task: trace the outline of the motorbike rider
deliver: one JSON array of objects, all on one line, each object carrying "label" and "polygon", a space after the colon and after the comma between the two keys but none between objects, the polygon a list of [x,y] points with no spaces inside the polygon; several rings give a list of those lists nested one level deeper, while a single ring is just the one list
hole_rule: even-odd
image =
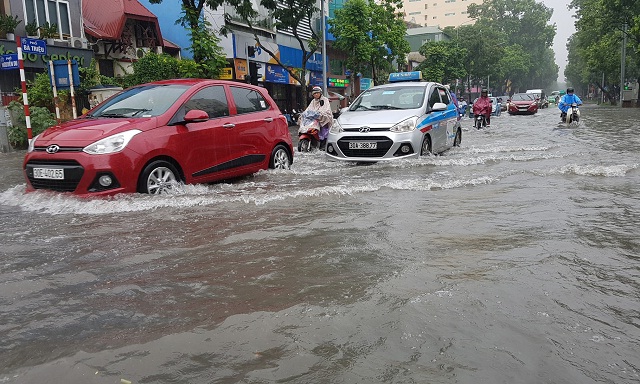
[{"label": "motorbike rider", "polygon": [[560,116],[563,123],[567,122],[566,121],[567,112],[570,108],[573,103],[575,103],[578,105],[582,105],[582,101],[578,96],[574,94],[574,88],[570,87],[566,89],[566,94],[562,96],[558,104],[558,108],[562,111]]},{"label": "motorbike rider", "polygon": [[481,91],[481,97],[476,100],[473,104],[473,112],[474,116],[483,115],[485,116],[485,122],[484,126],[490,127],[490,118],[492,110],[492,103],[488,96],[488,90],[484,88]]},{"label": "motorbike rider", "polygon": [[333,114],[331,110],[329,99],[322,94],[322,88],[315,86],[312,89],[312,99],[305,111],[317,111],[320,116],[318,120],[320,127],[319,137],[320,141],[320,149],[324,149],[331,125],[333,121]]}]

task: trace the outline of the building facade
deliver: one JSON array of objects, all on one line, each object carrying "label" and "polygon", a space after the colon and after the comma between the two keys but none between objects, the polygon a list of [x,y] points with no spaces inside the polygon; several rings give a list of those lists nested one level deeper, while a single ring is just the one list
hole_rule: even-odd
[{"label": "building facade", "polygon": [[449,26],[457,27],[463,24],[469,24],[474,21],[468,17],[467,9],[470,4],[483,4],[485,0],[404,0],[405,21],[425,26],[433,26],[441,28]]}]

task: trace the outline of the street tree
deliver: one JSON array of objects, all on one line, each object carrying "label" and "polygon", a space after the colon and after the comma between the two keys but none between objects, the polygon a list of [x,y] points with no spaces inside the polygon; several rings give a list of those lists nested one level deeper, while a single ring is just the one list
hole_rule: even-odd
[{"label": "street tree", "polygon": [[[226,66],[226,58],[223,53],[219,43],[219,39],[210,28],[210,24],[205,19],[202,12],[205,6],[216,8],[223,4],[224,0],[181,0],[181,15],[176,21],[176,23],[182,25],[188,32],[190,38],[192,51],[194,60],[199,67],[198,69],[202,77],[217,77],[221,69]],[[164,0],[148,0],[153,4],[160,4]]]},{"label": "street tree", "polygon": [[[281,62],[278,53],[271,50],[263,44],[258,31],[256,21],[260,14],[255,8],[256,1],[250,0],[227,0],[226,3],[233,7],[236,13],[250,29],[257,44],[263,50],[279,65],[286,69],[290,76],[301,84],[302,89],[306,89],[306,65],[318,49],[322,36],[315,26],[315,21],[319,17],[323,21],[315,0],[259,0],[260,7],[275,19],[275,29],[289,31],[297,42],[302,53],[301,61],[303,66],[297,70]],[[311,38],[307,39],[303,37],[304,30],[311,31]],[[228,22],[226,26],[221,31],[226,34],[230,30]],[[301,101],[306,105],[306,97]],[[225,15],[225,19],[229,20],[229,15]]]},{"label": "street tree", "polygon": [[[502,44],[506,47],[517,45],[522,47],[521,51],[527,52],[530,59],[526,73],[518,75],[512,74],[506,74],[506,80],[511,82],[515,87],[546,87],[557,79],[557,66],[554,67],[555,59],[550,49],[555,35],[556,25],[549,22],[554,11],[535,0],[489,0],[481,4],[471,4],[468,8],[469,17],[477,20],[475,26],[481,30],[493,30],[497,35],[494,44]],[[555,75],[552,71],[556,68]]]},{"label": "street tree", "polygon": [[626,49],[625,74],[627,79],[640,79],[640,2],[633,0],[573,0],[569,6],[576,11],[576,32],[569,47],[569,62],[565,71],[565,76],[573,83],[596,86],[606,94],[613,104],[619,94],[620,80],[621,47],[626,35],[627,44]]},{"label": "street tree", "polygon": [[464,66],[464,60],[467,54],[466,49],[458,46],[456,41],[447,41],[427,42],[419,49],[419,53],[426,58],[416,69],[422,72],[423,78],[443,84],[449,84],[453,82],[457,79],[466,78],[467,72]]},{"label": "street tree", "polygon": [[377,3],[372,0],[350,0],[344,4],[343,8],[336,10],[334,19],[329,20],[330,31],[335,37],[334,47],[350,54],[345,63],[355,73],[370,73],[376,83],[384,83],[388,75],[393,69],[393,63],[401,66],[405,61],[410,48],[406,38],[406,26],[401,12],[402,2],[398,0],[383,0]]}]

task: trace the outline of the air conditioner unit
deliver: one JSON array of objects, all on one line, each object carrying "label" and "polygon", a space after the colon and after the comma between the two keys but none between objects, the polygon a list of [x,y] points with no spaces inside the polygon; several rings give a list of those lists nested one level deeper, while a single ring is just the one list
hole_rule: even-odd
[{"label": "air conditioner unit", "polygon": [[88,47],[88,43],[87,39],[75,37],[71,37],[71,45],[73,48],[82,49],[87,49]]}]

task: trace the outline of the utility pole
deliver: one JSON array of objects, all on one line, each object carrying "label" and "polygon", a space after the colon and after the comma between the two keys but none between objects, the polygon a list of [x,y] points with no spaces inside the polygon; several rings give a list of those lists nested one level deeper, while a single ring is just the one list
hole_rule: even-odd
[{"label": "utility pole", "polygon": [[323,82],[322,87],[324,95],[328,97],[328,92],[327,85],[328,87],[327,76],[327,57],[326,38],[326,34],[325,11],[325,0],[321,0],[321,13],[322,49],[322,72]]},{"label": "utility pole", "polygon": [[620,87],[620,106],[622,109],[623,103],[624,88],[625,72],[626,53],[627,37],[627,23],[625,23],[623,27],[623,37],[621,57],[621,64]]}]

